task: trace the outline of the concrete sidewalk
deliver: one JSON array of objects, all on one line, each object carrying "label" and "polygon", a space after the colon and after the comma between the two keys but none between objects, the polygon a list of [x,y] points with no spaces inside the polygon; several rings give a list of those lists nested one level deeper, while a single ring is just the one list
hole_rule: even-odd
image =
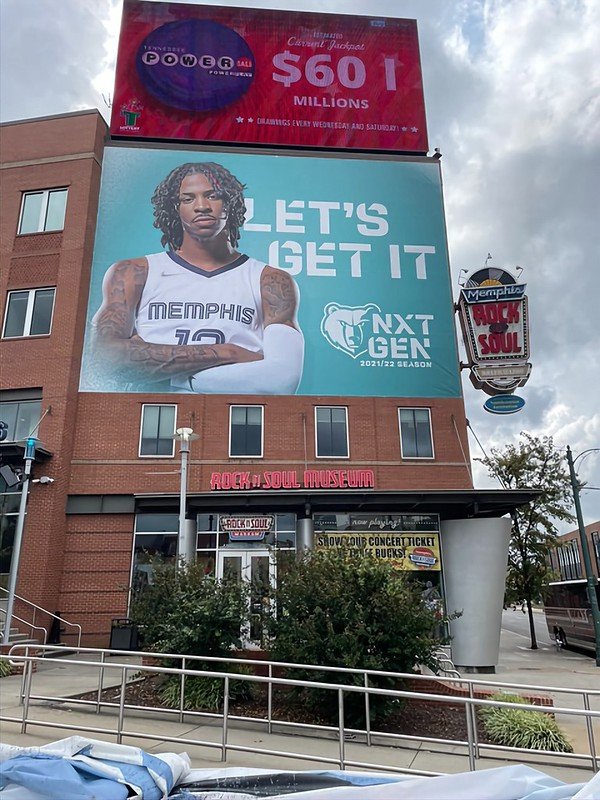
[{"label": "concrete sidewalk", "polygon": [[[206,768],[221,765],[284,769],[314,769],[328,765],[321,759],[330,758],[337,769],[340,753],[339,741],[324,734],[302,735],[287,733],[278,725],[270,735],[264,724],[239,722],[229,723],[226,760],[221,762],[222,729],[219,720],[205,720],[186,714],[181,723],[175,713],[170,720],[143,710],[126,713],[122,743],[140,747],[149,752],[188,752],[194,768]],[[37,746],[79,733],[100,740],[116,741],[117,713],[112,708],[95,713],[95,707],[79,707],[65,702],[64,698],[98,688],[98,668],[70,664],[74,657],[63,657],[58,662],[42,663],[32,679],[32,693],[57,700],[32,700],[28,716],[40,724],[29,724],[26,733],[21,733],[20,676],[11,676],[0,681],[0,713],[3,717],[1,741],[22,746]],[[535,651],[527,650],[519,636],[503,630],[501,663],[495,676],[467,676],[484,680],[492,689],[496,682],[513,682],[529,686],[548,686],[578,689],[600,689],[600,672],[592,659],[573,653],[546,648]],[[466,747],[413,741],[384,746],[382,738],[375,738],[372,747],[351,739],[343,744],[347,768],[361,769],[370,764],[382,769],[404,769],[422,772],[460,772],[470,769]],[[542,761],[524,755],[520,760],[568,783],[588,781],[592,772],[587,762],[550,756]],[[576,753],[590,753],[587,730],[584,719],[560,715],[559,722],[573,743]],[[581,707],[581,699],[551,691],[556,706]],[[484,757],[476,763],[479,770],[508,764],[501,758]],[[104,686],[118,685],[121,673],[106,668]],[[113,663],[139,663],[130,655],[109,659]],[[597,745],[600,750],[600,720],[596,720],[594,727]],[[600,698],[594,698],[591,707],[600,711]],[[302,758],[291,758],[291,753],[302,753]],[[184,742],[173,742],[172,738],[182,738]]]}]

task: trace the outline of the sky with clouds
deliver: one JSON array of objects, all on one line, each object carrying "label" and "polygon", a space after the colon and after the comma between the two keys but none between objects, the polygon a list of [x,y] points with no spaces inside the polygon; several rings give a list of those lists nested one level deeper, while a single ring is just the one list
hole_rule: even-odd
[{"label": "sky with clouds", "polygon": [[[463,372],[465,400],[470,424],[486,450],[517,441],[520,431],[553,436],[558,447],[570,445],[575,453],[600,446],[600,233],[598,186],[600,179],[600,0],[368,0],[369,15],[412,17],[418,21],[430,147],[441,149],[453,284],[457,295],[459,271],[480,268],[490,252],[493,266],[522,267],[530,303],[533,376],[518,393],[527,400],[524,410],[507,418],[491,415],[483,409],[484,394],[475,390]],[[2,0],[0,7],[1,62],[0,114],[3,121],[96,107],[108,118],[106,100],[112,93],[121,0]],[[235,3],[224,1],[222,5],[364,14],[365,0],[258,0]],[[592,453],[579,460],[580,476],[591,487],[600,487],[600,453]],[[600,490],[585,488],[580,498],[586,523],[600,519]],[[478,487],[497,486],[476,463],[474,478]],[[482,454],[471,437],[472,457]]]}]

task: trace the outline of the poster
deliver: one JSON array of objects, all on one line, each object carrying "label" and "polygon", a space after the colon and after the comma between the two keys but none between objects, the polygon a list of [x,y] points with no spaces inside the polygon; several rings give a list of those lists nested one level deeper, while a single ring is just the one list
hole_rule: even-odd
[{"label": "poster", "polygon": [[[260,154],[113,146],[105,151],[80,391],[173,392],[408,397],[456,397],[461,396],[439,165],[432,162]],[[195,208],[193,192],[181,195],[184,173],[189,184],[212,187],[205,164],[216,164],[239,187],[224,200],[201,200],[205,204],[221,204],[221,232],[209,233],[216,211]],[[238,214],[237,242],[230,255],[214,262],[209,244],[229,234],[234,205]],[[230,351],[257,359],[249,363],[186,361],[187,355]],[[183,255],[203,237],[209,238],[208,262],[189,263]],[[278,287],[294,295],[289,318],[277,316]],[[160,242],[184,226],[192,232],[184,244],[175,235],[173,248]]]}]

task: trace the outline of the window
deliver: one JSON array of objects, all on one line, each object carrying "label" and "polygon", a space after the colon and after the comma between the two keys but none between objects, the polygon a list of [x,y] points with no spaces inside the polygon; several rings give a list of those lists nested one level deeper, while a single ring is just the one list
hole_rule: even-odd
[{"label": "window", "polygon": [[18,233],[25,234],[41,232],[58,231],[63,230],[67,198],[67,188],[56,189],[27,192],[23,193]]},{"label": "window", "polygon": [[316,457],[331,457],[348,458],[349,454],[347,419],[347,407],[317,407],[315,411],[316,427]]},{"label": "window", "polygon": [[401,408],[399,412],[401,447],[401,454],[403,458],[434,458],[433,449],[431,427],[430,410],[426,408]]},{"label": "window", "polygon": [[25,439],[34,432],[41,415],[41,400],[31,400],[28,401],[0,402],[0,436],[2,441],[19,441]]},{"label": "window", "polygon": [[8,292],[3,338],[45,335],[50,334],[53,311],[55,292],[54,288],[28,289]]},{"label": "window", "polygon": [[591,534],[592,545],[595,557],[597,574],[600,575],[600,533],[597,531],[593,531]]},{"label": "window", "polygon": [[175,441],[173,437],[175,431],[176,405],[152,405],[148,404],[142,406],[142,417],[139,456],[162,456],[173,457],[175,450]]},{"label": "window", "polygon": [[232,406],[230,410],[230,438],[229,453],[230,457],[242,457],[251,456],[262,457],[263,453],[263,406]]}]

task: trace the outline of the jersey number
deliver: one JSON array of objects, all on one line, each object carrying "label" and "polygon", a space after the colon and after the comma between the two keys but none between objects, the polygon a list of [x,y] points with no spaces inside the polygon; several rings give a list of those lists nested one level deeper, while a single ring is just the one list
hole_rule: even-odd
[{"label": "jersey number", "polygon": [[209,344],[220,344],[225,343],[225,337],[222,331],[215,329],[197,329],[190,337],[191,331],[189,328],[180,328],[175,331],[178,345],[184,345],[192,343]]}]

